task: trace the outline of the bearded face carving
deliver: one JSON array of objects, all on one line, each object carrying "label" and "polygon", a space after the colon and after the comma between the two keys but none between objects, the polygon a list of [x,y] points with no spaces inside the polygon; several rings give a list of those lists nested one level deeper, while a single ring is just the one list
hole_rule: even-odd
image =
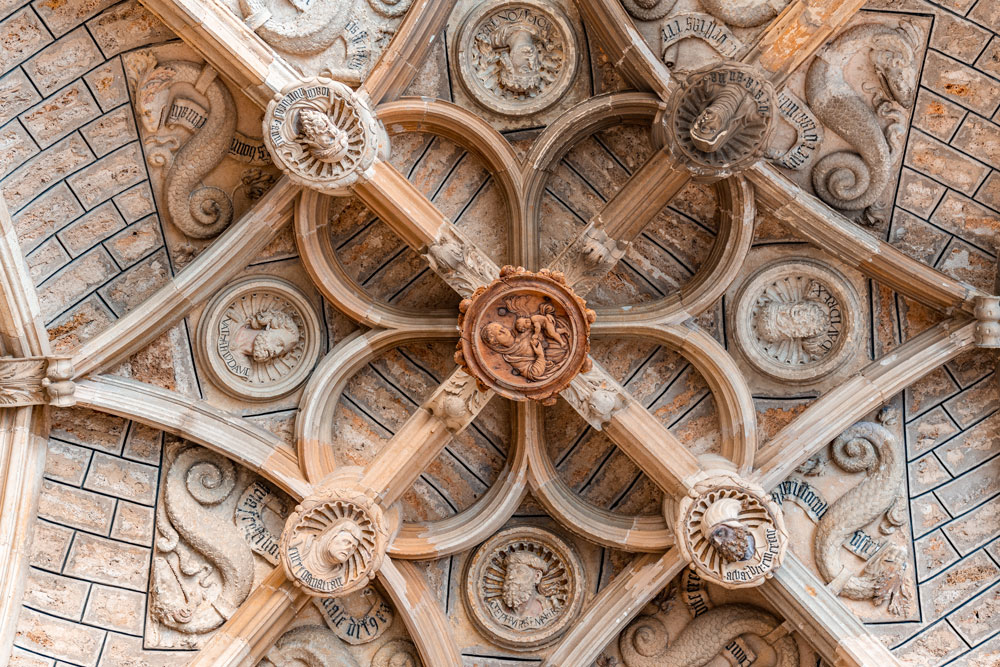
[{"label": "bearded face carving", "polygon": [[765,304],[760,308],[756,316],[757,331],[761,338],[770,343],[776,343],[784,340],[811,339],[823,334],[831,324],[828,310],[817,301],[806,300],[793,302],[782,302],[772,301]]},{"label": "bearded face carving", "polygon": [[536,27],[524,24],[515,24],[503,28],[494,34],[493,46],[498,50],[498,80],[501,86],[517,94],[533,94],[541,88],[542,78],[537,40],[539,35]]},{"label": "bearded face carving", "polygon": [[278,310],[268,309],[254,314],[247,322],[246,327],[248,333],[257,332],[252,338],[244,335],[244,341],[239,349],[258,363],[263,363],[283,357],[287,354],[298,344],[300,336],[300,329],[293,319],[287,314]]},{"label": "bearded face carving", "polygon": [[338,127],[327,114],[314,109],[304,108],[299,113],[299,126],[301,139],[313,157],[322,162],[329,163],[337,163],[345,157],[350,149],[350,137],[348,132]]},{"label": "bearded face carving", "polygon": [[507,568],[502,587],[502,598],[505,605],[518,616],[537,616],[543,613],[550,604],[547,597],[540,594],[538,587],[547,568],[546,562],[541,558],[529,552],[512,552],[507,559]]}]

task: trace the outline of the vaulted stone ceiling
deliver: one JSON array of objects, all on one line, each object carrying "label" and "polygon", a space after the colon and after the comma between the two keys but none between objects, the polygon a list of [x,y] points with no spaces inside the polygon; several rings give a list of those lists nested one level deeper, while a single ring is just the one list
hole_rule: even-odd
[{"label": "vaulted stone ceiling", "polygon": [[996,232],[1000,218],[1000,3],[995,0],[162,0],[0,0],[0,294],[4,381],[0,386],[0,662],[15,665],[610,666],[1000,665],[996,351],[1000,343]]}]

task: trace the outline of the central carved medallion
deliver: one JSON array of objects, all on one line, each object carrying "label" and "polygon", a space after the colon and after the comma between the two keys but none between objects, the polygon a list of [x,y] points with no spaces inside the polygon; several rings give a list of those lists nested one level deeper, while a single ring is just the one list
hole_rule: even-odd
[{"label": "central carved medallion", "polygon": [[556,640],[578,616],[584,601],[584,571],[578,555],[570,545],[550,532],[535,527],[516,527],[501,531],[481,545],[469,562],[466,578],[466,600],[472,619],[491,639],[502,646],[518,650],[527,650],[544,646]]},{"label": "central carved medallion", "polygon": [[543,270],[535,273],[505,265],[499,278],[461,302],[459,321],[461,333],[456,359],[477,381],[482,390],[491,389],[512,400],[538,400],[547,405],[554,403],[556,394],[566,388],[577,374],[589,370],[589,331],[595,315],[565,282],[562,274]]}]

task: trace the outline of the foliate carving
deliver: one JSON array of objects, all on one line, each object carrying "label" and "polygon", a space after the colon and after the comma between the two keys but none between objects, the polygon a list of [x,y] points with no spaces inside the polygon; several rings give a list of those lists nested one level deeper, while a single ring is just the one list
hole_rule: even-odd
[{"label": "foliate carving", "polygon": [[440,386],[428,403],[428,408],[433,415],[442,421],[449,431],[456,433],[465,428],[483,408],[492,396],[491,392],[479,390],[475,379],[466,373],[458,373]]},{"label": "foliate carving", "polygon": [[428,246],[423,256],[430,266],[443,280],[464,297],[469,297],[479,287],[489,283],[497,277],[499,270],[495,263],[487,257],[452,224],[443,224],[439,229],[434,242]]},{"label": "foliate carving", "polygon": [[612,419],[615,414],[627,406],[628,398],[619,385],[601,370],[595,368],[585,373],[580,373],[562,393],[561,395],[594,429],[601,430]]},{"label": "foliate carving", "polygon": [[315,598],[314,601],[328,627],[343,641],[353,645],[368,643],[377,639],[392,625],[394,618],[394,611],[375,586],[371,585],[359,591],[343,597],[333,598]]},{"label": "foliate carving", "polygon": [[516,527],[501,531],[481,545],[470,560],[466,573],[465,598],[471,617],[478,627],[499,645],[518,650],[526,650],[544,646],[556,640],[578,616],[584,600],[585,574],[578,555],[570,545],[550,532],[535,527]]},{"label": "foliate carving", "polygon": [[486,0],[471,11],[465,19],[459,33],[457,51],[458,68],[463,85],[476,100],[487,108],[506,115],[517,116],[536,113],[556,103],[571,85],[577,69],[578,49],[575,32],[565,14],[556,5],[539,0]]},{"label": "foliate carving", "polygon": [[[855,151],[838,151],[823,157],[812,169],[812,180],[817,196],[834,208],[850,211],[864,211],[863,221],[872,224],[886,216],[889,202],[882,200],[904,140],[906,130],[905,109],[911,107],[915,96],[917,71],[921,62],[916,51],[922,38],[913,23],[904,22],[898,30],[879,24],[861,24],[847,30],[816,56],[807,73],[805,91],[808,102],[824,125],[845,139]],[[875,91],[870,104],[846,82],[845,75],[854,56],[866,52],[874,74]]]},{"label": "foliate carving", "polygon": [[274,16],[266,0],[239,0],[239,6],[246,24],[277,50],[296,55],[317,54],[327,49],[344,33],[348,22],[353,14],[355,0],[340,0],[336,2],[313,2],[309,0],[290,0],[295,10],[294,14],[285,18]]},{"label": "foliate carving", "polygon": [[[149,52],[141,52],[126,61],[133,86],[136,115],[143,130],[146,159],[151,166],[166,169],[163,193],[165,208],[171,222],[186,235],[193,238],[210,238],[219,234],[231,223],[234,213],[232,199],[220,188],[204,185],[203,181],[229,153],[236,131],[236,107],[229,89],[209,66],[178,60],[161,63]],[[201,124],[193,127],[193,133],[182,143],[181,138],[186,132],[176,133],[174,127],[183,126],[188,112],[198,114]],[[197,106],[200,111],[188,109],[181,100],[189,100],[188,106]]]},{"label": "foliate carving", "polygon": [[585,294],[593,290],[625,254],[630,244],[626,241],[619,241],[609,236],[606,231],[591,223],[558,257],[553,265],[554,270],[563,272],[567,283],[576,291]]},{"label": "foliate carving", "polygon": [[263,400],[275,398],[288,394],[303,383],[317,361],[320,350],[320,327],[318,315],[306,296],[293,285],[281,279],[262,276],[255,276],[235,283],[217,295],[203,313],[199,327],[198,353],[216,384],[229,393],[249,400]]},{"label": "foliate carving", "polygon": [[328,485],[304,500],[287,519],[281,540],[281,561],[290,579],[310,595],[329,597],[343,596],[366,587],[381,565],[388,542],[388,530],[381,509],[373,499],[374,494],[351,488]]},{"label": "foliate carving", "polygon": [[372,659],[372,667],[422,667],[422,662],[415,646],[412,642],[406,639],[396,639],[387,642],[376,652]]},{"label": "foliate carving", "polygon": [[834,371],[854,353],[860,338],[859,302],[854,290],[845,277],[827,265],[805,258],[791,258],[764,267],[744,284],[736,298],[735,320],[736,340],[748,360],[764,373],[781,380],[800,382],[814,381]]},{"label": "foliate carving", "polygon": [[675,5],[677,0],[622,0],[622,4],[626,10],[633,18],[645,21],[650,21],[659,19],[667,15]]},{"label": "foliate carving", "polygon": [[203,636],[223,624],[249,595],[254,575],[254,561],[251,550],[233,521],[234,508],[247,481],[247,473],[219,454],[197,445],[168,449],[169,461],[157,516],[150,604],[150,620],[175,632],[173,637],[161,637],[162,631],[154,628],[154,642],[163,647],[193,648],[199,645]]},{"label": "foliate carving", "polygon": [[707,473],[691,487],[688,495],[676,501],[668,499],[665,503],[665,515],[672,526],[680,553],[704,579],[727,588],[741,588],[759,585],[779,567],[787,547],[787,536],[780,508],[761,488],[730,472],[716,471]]},{"label": "foliate carving", "polygon": [[977,321],[974,334],[977,347],[988,348],[995,348],[1000,347],[1000,297],[988,296],[976,297],[974,314]]},{"label": "foliate carving", "polygon": [[[830,457],[841,468],[849,473],[865,472],[864,479],[833,502],[819,522],[814,539],[815,559],[820,574],[828,583],[837,580],[834,588],[839,588],[839,594],[852,599],[871,600],[877,606],[886,604],[890,613],[905,616],[910,610],[912,594],[907,576],[908,556],[904,547],[888,542],[868,559],[862,572],[845,580],[841,577],[840,548],[856,532],[892,511],[903,491],[904,463],[896,436],[883,425],[871,422],[859,422],[848,429],[831,444]],[[884,424],[895,421],[895,415],[891,411],[881,413]]]},{"label": "foliate carving", "polygon": [[49,404],[59,407],[66,407],[74,404],[75,385],[70,379],[73,375],[73,365],[68,357],[26,357],[22,358],[2,357],[0,361],[0,406],[9,407]]},{"label": "foliate carving", "polygon": [[455,356],[457,362],[477,380],[481,389],[490,388],[513,400],[538,400],[546,404],[553,404],[555,394],[563,390],[579,372],[589,370],[589,331],[596,314],[566,284],[563,275],[545,270],[535,273],[505,265],[498,279],[487,286],[478,288],[470,299],[464,299],[460,305],[459,327],[462,336]]},{"label": "foliate carving", "polygon": [[695,174],[706,177],[719,178],[746,168],[763,155],[773,126],[774,106],[774,92],[771,83],[752,67],[737,63],[715,64],[690,74],[674,94],[666,121],[673,152]]},{"label": "foliate carving", "polygon": [[258,663],[256,667],[360,667],[358,662],[351,653],[329,629],[317,625],[297,627],[283,634]]},{"label": "foliate carving", "polygon": [[291,85],[269,103],[263,121],[265,143],[275,163],[296,183],[332,195],[345,195],[350,186],[369,177],[369,172],[380,152],[387,151],[388,141],[384,130],[375,119],[366,97],[343,84],[326,78],[319,77],[304,80]]}]

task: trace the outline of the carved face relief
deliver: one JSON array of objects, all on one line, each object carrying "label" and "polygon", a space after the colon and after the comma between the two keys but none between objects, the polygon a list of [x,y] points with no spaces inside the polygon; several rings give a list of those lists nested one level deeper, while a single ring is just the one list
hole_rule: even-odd
[{"label": "carved face relief", "polygon": [[575,34],[563,12],[553,5],[537,0],[526,0],[498,2],[487,0],[472,11],[462,24],[458,44],[458,62],[462,82],[475,99],[488,108],[507,115],[523,115],[538,112],[555,103],[572,83],[577,64],[577,50]]},{"label": "carved face relief", "polygon": [[845,278],[829,267],[809,260],[773,265],[753,276],[741,290],[737,298],[736,318],[737,340],[749,360],[762,371],[779,379],[807,381],[815,380],[832,371],[850,355],[856,341],[856,298]]},{"label": "carved face relief", "polygon": [[368,102],[344,84],[323,78],[315,78],[294,84],[269,103],[264,119],[265,143],[275,163],[296,183],[329,194],[344,194],[350,186],[366,176],[366,172],[373,164],[379,151],[386,143],[384,133],[369,109]]},{"label": "carved face relief", "polygon": [[594,313],[586,309],[584,302],[569,289],[559,275],[543,272],[537,274],[504,266],[501,277],[463,302],[459,325],[463,333],[459,351],[469,371],[480,383],[516,400],[531,398],[545,400],[568,385],[574,375],[584,369],[589,349],[589,326]]},{"label": "carved face relief", "polygon": [[319,354],[319,319],[307,298],[289,282],[268,277],[256,277],[239,282],[219,294],[205,310],[200,326],[198,350],[217,385],[229,393],[244,398],[260,400],[279,397],[295,389],[307,377]]},{"label": "carved face relief", "polygon": [[576,552],[563,540],[544,530],[528,527],[518,527],[502,531],[482,545],[470,561],[466,582],[466,600],[475,623],[498,644],[517,649],[537,648],[552,642],[563,632],[579,613],[583,600],[583,570]]}]

